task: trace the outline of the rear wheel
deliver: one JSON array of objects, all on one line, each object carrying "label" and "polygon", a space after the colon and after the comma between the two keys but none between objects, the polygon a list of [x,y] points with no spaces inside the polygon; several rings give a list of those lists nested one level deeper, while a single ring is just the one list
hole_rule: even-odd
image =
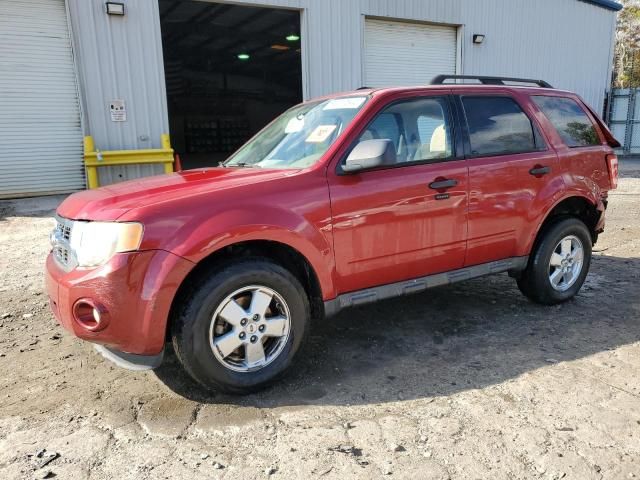
[{"label": "rear wheel", "polygon": [[305,290],[295,276],[285,269],[265,259],[255,258],[240,261],[213,272],[199,283],[191,296],[183,301],[174,320],[172,331],[172,340],[177,356],[187,372],[204,387],[236,393],[248,393],[267,386],[283,373],[289,367],[305,336],[310,316],[309,302]]},{"label": "rear wheel", "polygon": [[575,296],[583,284],[589,269],[592,251],[592,240],[587,226],[577,218],[566,218],[550,225],[542,233],[530,258],[527,268],[518,280],[518,285],[521,291],[532,300],[542,304],[551,305],[563,302]]}]

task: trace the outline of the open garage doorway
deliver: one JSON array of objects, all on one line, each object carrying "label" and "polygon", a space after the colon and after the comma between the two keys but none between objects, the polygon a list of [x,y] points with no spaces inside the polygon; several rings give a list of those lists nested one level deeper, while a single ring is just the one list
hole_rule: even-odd
[{"label": "open garage doorway", "polygon": [[180,155],[183,169],[214,166],[227,158],[247,140],[281,112],[302,101],[302,78],[300,12],[292,10],[243,6],[196,0],[159,0],[170,130],[173,149]]}]

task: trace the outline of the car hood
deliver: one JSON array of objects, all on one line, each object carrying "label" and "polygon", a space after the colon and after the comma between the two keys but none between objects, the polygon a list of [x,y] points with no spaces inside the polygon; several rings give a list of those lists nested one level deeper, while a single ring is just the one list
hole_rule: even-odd
[{"label": "car hood", "polygon": [[58,215],[69,219],[84,220],[113,221],[133,209],[184,198],[275,179],[293,174],[294,170],[247,168],[207,168],[128,181],[99,188],[76,193],[67,198],[59,207],[57,211]]}]

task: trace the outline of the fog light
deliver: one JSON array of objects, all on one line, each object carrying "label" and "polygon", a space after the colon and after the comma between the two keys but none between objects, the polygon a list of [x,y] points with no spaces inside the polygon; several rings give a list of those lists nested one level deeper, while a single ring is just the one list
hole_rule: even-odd
[{"label": "fog light", "polygon": [[109,318],[106,308],[90,299],[80,299],[74,304],[73,311],[73,317],[77,324],[89,331],[96,332],[100,331],[106,328],[108,324]]}]

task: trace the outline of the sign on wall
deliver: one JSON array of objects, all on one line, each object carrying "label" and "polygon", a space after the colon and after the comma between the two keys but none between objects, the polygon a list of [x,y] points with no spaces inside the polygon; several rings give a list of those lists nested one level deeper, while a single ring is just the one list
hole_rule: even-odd
[{"label": "sign on wall", "polygon": [[115,99],[110,102],[110,109],[111,121],[116,122],[125,122],[127,118],[126,117],[126,109],[124,100],[120,99]]}]

